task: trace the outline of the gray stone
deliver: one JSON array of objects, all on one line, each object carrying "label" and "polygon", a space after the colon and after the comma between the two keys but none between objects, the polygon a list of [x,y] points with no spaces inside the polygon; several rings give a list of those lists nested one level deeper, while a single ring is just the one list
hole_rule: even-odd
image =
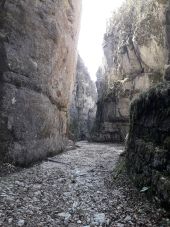
[{"label": "gray stone", "polygon": [[94,221],[100,225],[102,225],[106,223],[106,218],[104,213],[98,213],[94,214]]},{"label": "gray stone", "polygon": [[106,225],[109,226],[110,226],[111,220],[109,219],[106,220]]},{"label": "gray stone", "polygon": [[19,181],[15,181],[15,183],[16,185],[24,187],[24,183]]},{"label": "gray stone", "polygon": [[66,213],[62,212],[63,213],[59,213],[58,216],[62,219],[63,219],[65,225],[67,225],[69,222],[71,218],[71,214],[70,213]]},{"label": "gray stone", "polygon": [[124,220],[124,221],[128,222],[132,220],[131,216],[127,215]]},{"label": "gray stone", "polygon": [[8,224],[12,224],[13,220],[13,218],[9,218],[8,220]]},{"label": "gray stone", "polygon": [[99,223],[97,222],[92,222],[90,225],[90,227],[95,227],[99,225]]},{"label": "gray stone", "polygon": [[17,222],[17,226],[21,227],[24,226],[25,222],[25,221],[21,219]]},{"label": "gray stone", "polygon": [[121,223],[116,223],[116,227],[124,227],[125,225]]}]

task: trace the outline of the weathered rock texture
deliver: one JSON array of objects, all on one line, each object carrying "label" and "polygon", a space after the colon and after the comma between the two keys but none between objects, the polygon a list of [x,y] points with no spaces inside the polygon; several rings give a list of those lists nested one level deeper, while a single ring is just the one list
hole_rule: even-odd
[{"label": "weathered rock texture", "polygon": [[104,42],[103,44],[105,59],[104,65],[99,70],[97,74],[97,85],[99,97],[97,111],[97,116],[93,139],[99,141],[123,141],[127,133],[129,124],[129,106],[131,101],[138,96],[141,92],[145,91],[154,85],[163,80],[163,76],[164,68],[168,69],[170,63],[169,60],[170,53],[169,51],[170,35],[166,35],[170,33],[170,18],[169,1],[163,0],[129,0],[123,5],[117,13],[113,15],[104,38]]},{"label": "weathered rock texture", "polygon": [[145,186],[149,187],[149,191],[156,195],[162,203],[168,207],[170,204],[170,83],[166,82],[155,87],[144,93],[132,103],[131,107],[130,116],[130,129],[127,144],[126,156],[126,160],[128,171],[136,184],[141,188]]},{"label": "weathered rock texture", "polygon": [[67,115],[67,111],[75,70],[77,37],[78,33],[80,9],[81,1],[77,0],[50,1],[40,0],[27,0],[19,1],[7,0],[0,3],[0,158],[6,161],[12,161],[17,164],[28,164],[34,161],[41,159],[50,154],[56,153],[64,148],[64,144],[66,129]]},{"label": "weathered rock texture", "polygon": [[96,109],[97,93],[95,84],[91,79],[87,70],[80,56],[78,58],[77,66],[76,79],[74,88],[72,96],[72,100],[70,108],[70,130],[72,135],[74,135],[74,139],[76,140],[80,140],[89,139],[90,137],[91,129],[92,129],[96,114]]}]

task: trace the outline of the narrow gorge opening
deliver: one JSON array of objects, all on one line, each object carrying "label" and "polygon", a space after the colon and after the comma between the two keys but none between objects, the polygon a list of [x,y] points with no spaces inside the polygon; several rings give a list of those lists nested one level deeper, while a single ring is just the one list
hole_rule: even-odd
[{"label": "narrow gorge opening", "polygon": [[[92,227],[101,226],[110,227],[143,226],[166,227],[170,226],[169,208],[170,204],[170,66],[170,0],[126,0],[122,1],[74,0],[25,0],[21,1],[5,0],[0,0],[0,226],[7,227],[19,226],[36,227]],[[104,17],[120,4],[115,13],[111,13],[105,30],[105,24]],[[82,29],[80,33],[81,38],[78,45],[81,15],[82,13]],[[104,60],[100,61],[102,50],[98,52],[102,44]],[[94,77],[97,69],[97,77],[95,86]],[[98,39],[102,31],[105,36]],[[85,8],[83,12],[82,2]]]},{"label": "narrow gorge opening", "polygon": [[[94,124],[96,117],[96,112],[97,106],[96,106],[98,93],[97,95],[96,80],[96,74],[99,68],[104,67],[105,58],[103,50],[104,39],[104,35],[109,28],[113,15],[118,9],[122,4],[124,0],[118,1],[106,0],[97,1],[83,0],[82,5],[81,24],[78,45],[78,50],[79,54],[78,58],[77,67],[76,80],[72,96],[72,100],[70,110],[70,136],[76,140],[91,140],[92,134],[91,132],[94,131]],[[97,83],[98,86],[98,80]]]}]

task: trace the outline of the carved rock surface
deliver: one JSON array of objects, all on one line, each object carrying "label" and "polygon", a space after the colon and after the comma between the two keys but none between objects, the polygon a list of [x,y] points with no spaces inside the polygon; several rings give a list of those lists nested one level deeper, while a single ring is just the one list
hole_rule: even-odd
[{"label": "carved rock surface", "polygon": [[74,139],[79,140],[89,139],[90,137],[91,130],[95,119],[96,113],[96,109],[97,93],[95,84],[91,79],[86,67],[85,66],[80,56],[78,58],[76,75],[76,79],[72,96],[72,101],[70,107],[70,130],[72,134],[73,136],[74,134]]},{"label": "carved rock surface", "polygon": [[26,0],[20,1],[6,0],[5,3],[0,5],[0,152],[1,160],[14,162],[16,164],[25,165],[41,159],[48,155],[56,153],[64,149],[67,117],[67,110],[70,96],[74,81],[75,66],[76,60],[76,49],[80,15],[81,1],[77,0],[52,1],[36,0]]},{"label": "carved rock surface", "polygon": [[125,2],[118,12],[113,15],[108,26],[107,31],[104,37],[103,47],[105,57],[103,66],[98,69],[97,76],[98,101],[97,108],[97,116],[93,138],[96,141],[111,141],[113,142],[124,141],[126,135],[129,127],[129,110],[130,102],[137,97],[142,92],[147,90],[151,87],[160,82],[163,81],[163,76],[165,73],[165,79],[169,77],[168,65],[170,60],[169,55],[170,27],[170,12],[169,1],[163,0],[148,0],[144,1],[138,0],[130,0]]}]

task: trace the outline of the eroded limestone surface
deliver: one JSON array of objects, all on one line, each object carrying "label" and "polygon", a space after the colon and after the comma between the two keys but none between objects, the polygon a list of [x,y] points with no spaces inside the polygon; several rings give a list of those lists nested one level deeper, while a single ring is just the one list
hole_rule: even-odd
[{"label": "eroded limestone surface", "polygon": [[169,221],[165,212],[147,201],[143,193],[139,193],[126,176],[125,172],[121,172],[122,167],[115,170],[115,166],[124,147],[120,145],[107,144],[98,144],[83,142],[78,142],[76,150],[72,150],[61,154],[29,169],[23,169],[19,172],[14,173],[0,178],[0,226],[5,227],[23,226],[32,227],[42,227],[47,226],[62,227],[66,226],[71,227],[83,227],[108,226],[112,227],[143,226],[165,227],[169,226]]},{"label": "eroded limestone surface", "polygon": [[98,70],[97,77],[97,85],[99,97],[97,105],[97,113],[96,126],[94,130],[94,135],[93,139],[96,141],[123,141],[128,131],[129,123],[129,110],[130,102],[137,97],[141,92],[145,91],[156,84],[163,80],[164,69],[168,67],[170,63],[169,52],[170,31],[169,27],[170,21],[170,8],[168,0],[163,1],[147,0],[143,1],[139,0],[130,0],[123,3],[122,7],[111,17],[103,42],[104,56],[104,65]]},{"label": "eroded limestone surface", "polygon": [[41,159],[50,154],[59,152],[65,147],[65,140],[67,117],[67,109],[74,82],[74,77],[76,62],[76,48],[79,28],[81,1],[79,0],[48,1],[42,0],[27,0],[21,1],[5,0],[0,6],[0,159],[7,160],[20,165],[25,165]]}]

